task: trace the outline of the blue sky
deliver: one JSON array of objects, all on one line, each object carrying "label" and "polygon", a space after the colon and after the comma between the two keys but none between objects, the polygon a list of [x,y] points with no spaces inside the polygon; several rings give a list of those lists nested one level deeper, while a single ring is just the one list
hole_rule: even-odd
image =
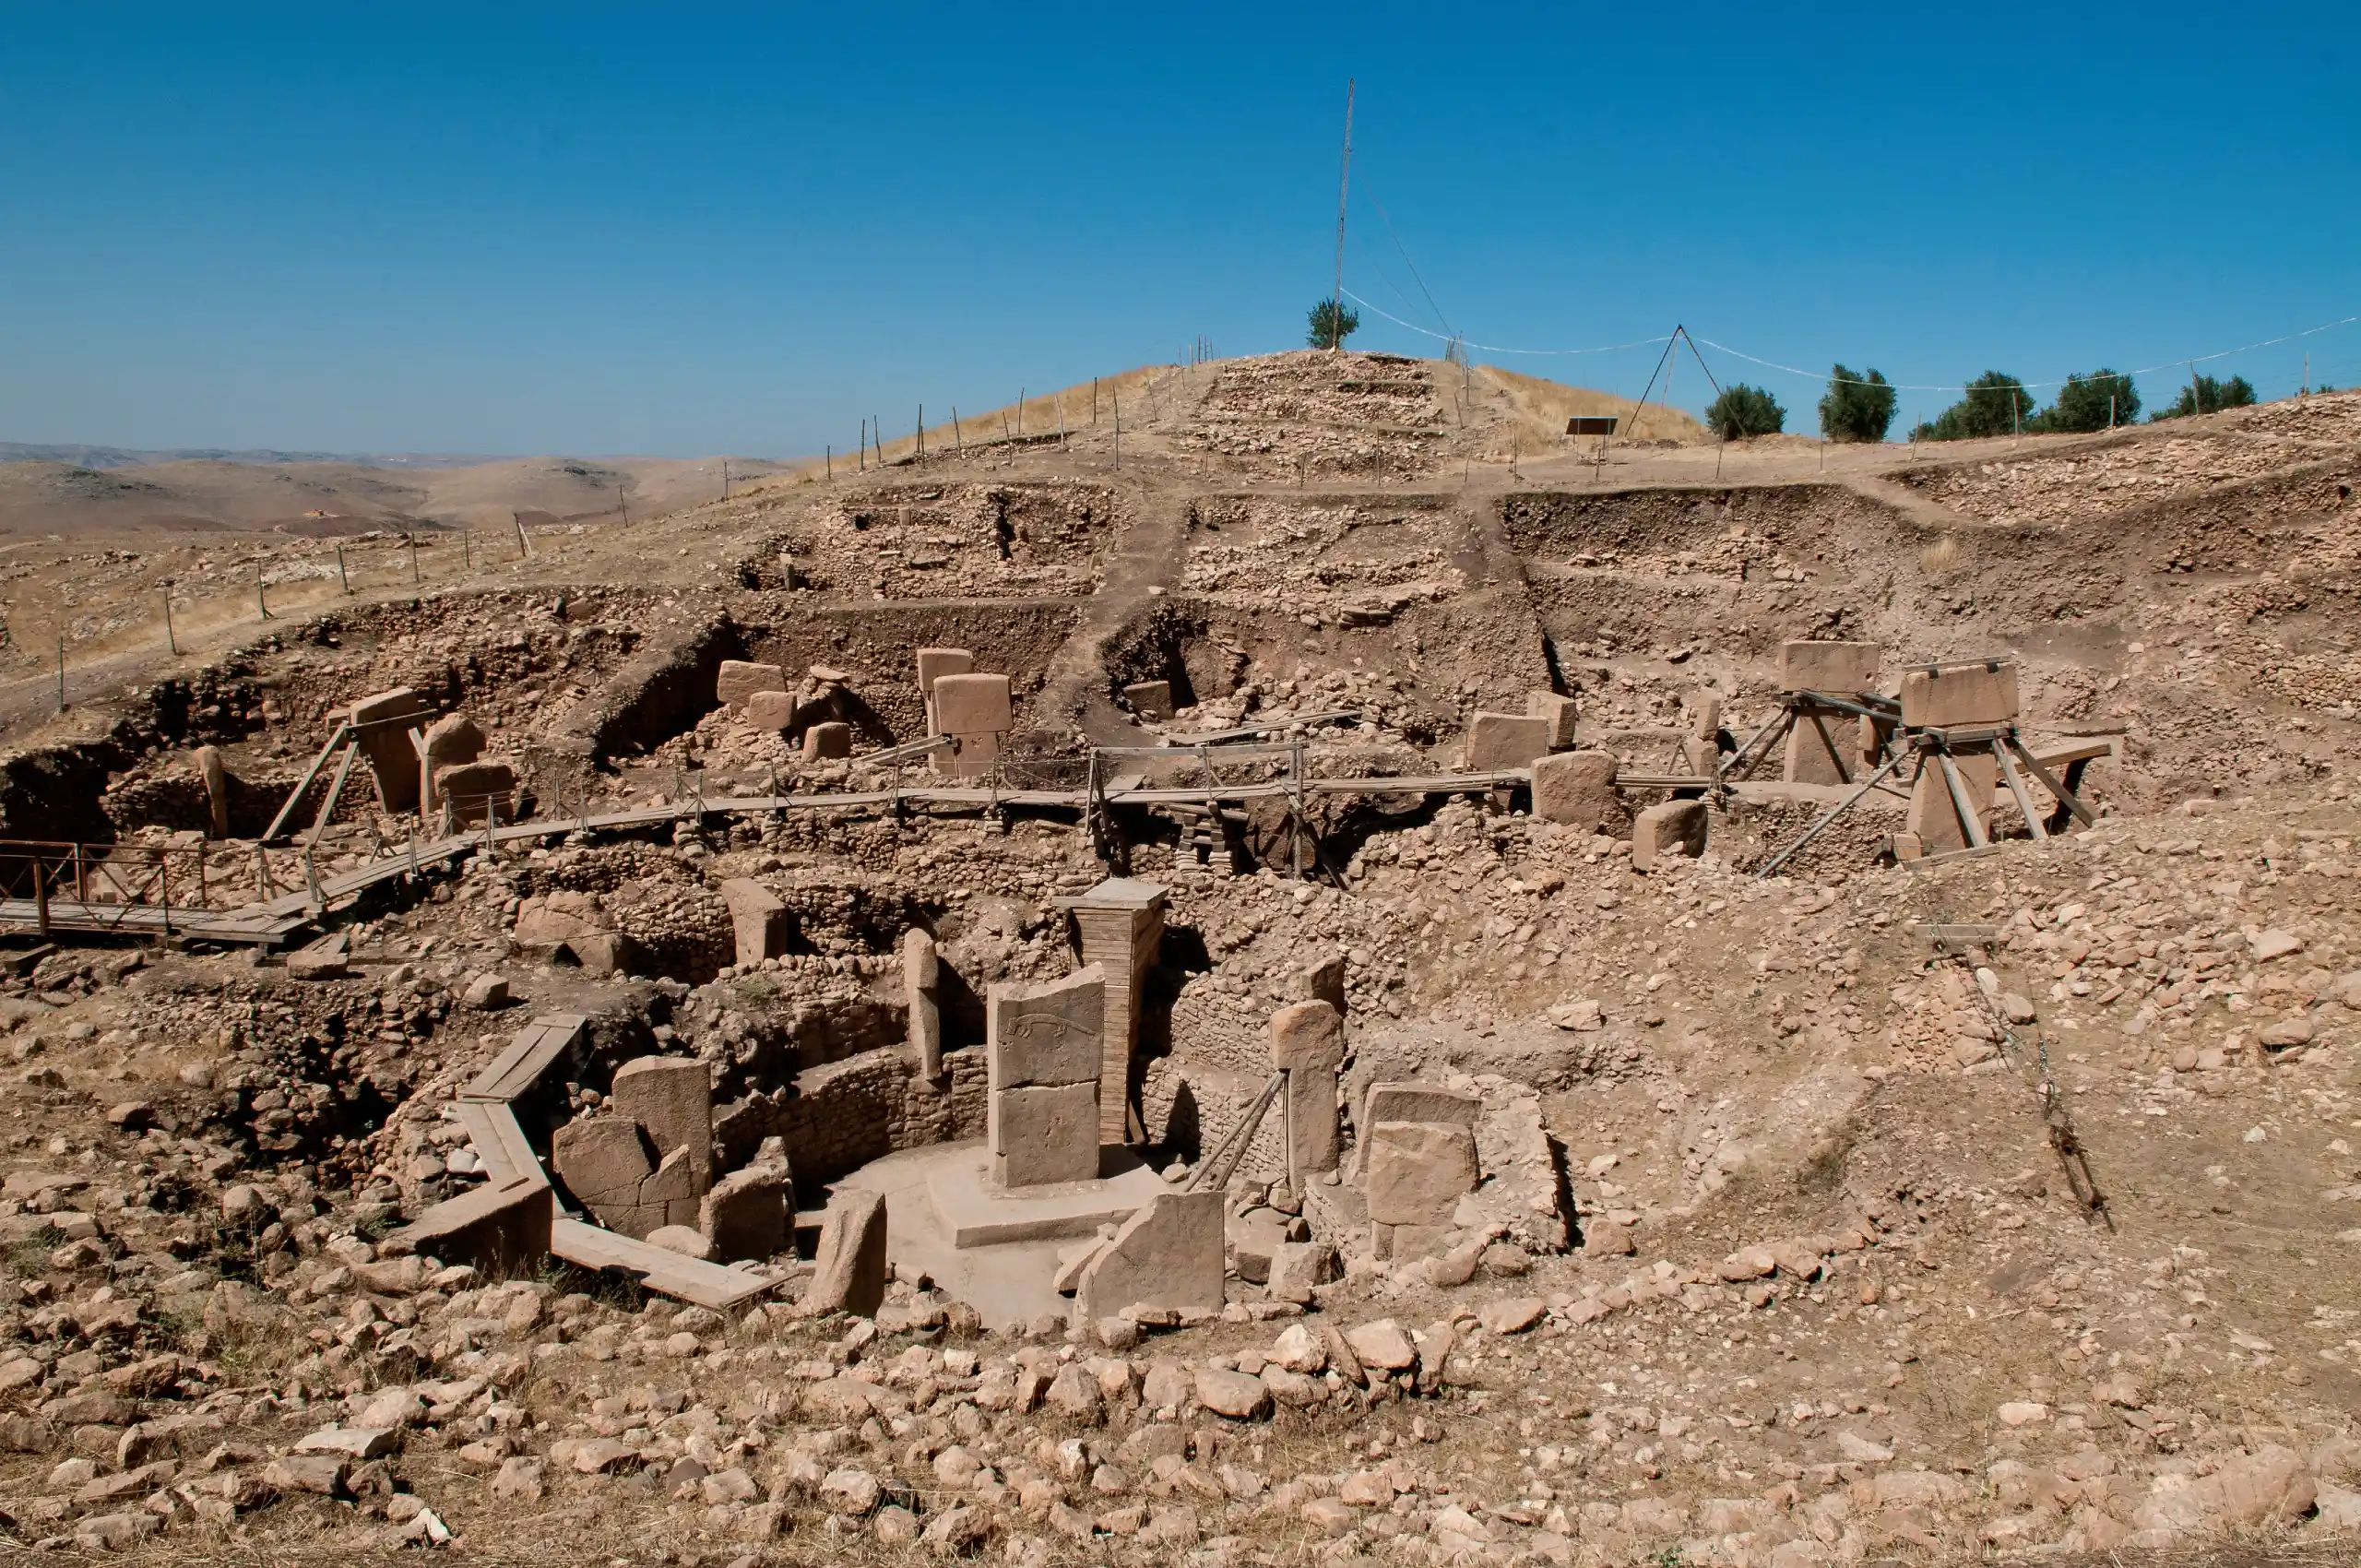
[{"label": "blue sky", "polygon": [[[11,6],[0,82],[0,440],[366,450],[791,455],[853,444],[860,417],[978,408],[1175,353],[1199,333],[1225,354],[1299,345],[1305,309],[1330,287],[1344,82],[1358,78],[1357,170],[1345,286],[1400,317],[1502,347],[1573,348],[1652,337],[1682,321],[1700,336],[1790,366],[1874,365],[1898,383],[1952,383],[1993,367],[2038,382],[2102,364],[2136,369],[2361,313],[2361,23],[2351,6],[2161,6],[2080,7],[1557,7],[522,8]],[[2308,346],[2314,380],[2361,385],[2361,325],[2203,367],[2292,392]],[[1655,349],[1576,358],[1478,357],[1633,394]],[[1722,358],[1714,369],[1769,386],[1807,428],[1817,384]],[[1370,315],[1356,345],[1432,351],[1431,341]],[[1704,381],[1684,363],[1675,399],[1696,408]],[[1904,393],[1904,416],[1936,411],[1940,394]]]}]

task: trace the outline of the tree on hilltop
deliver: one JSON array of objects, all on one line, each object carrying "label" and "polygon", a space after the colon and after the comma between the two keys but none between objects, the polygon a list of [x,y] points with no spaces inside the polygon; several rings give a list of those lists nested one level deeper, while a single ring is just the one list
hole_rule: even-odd
[{"label": "tree on hilltop", "polygon": [[2034,410],[2034,402],[2017,377],[1996,371],[1987,371],[1967,385],[1962,400],[1944,410],[1935,421],[1920,424],[1913,434],[1921,440],[1958,440],[2010,434],[2019,430]]},{"label": "tree on hilltop", "polygon": [[2130,375],[2103,368],[2085,374],[2070,374],[2051,406],[2025,422],[2028,431],[2063,434],[2094,432],[2135,422],[2142,403]]},{"label": "tree on hilltop", "polygon": [[1858,376],[1840,362],[1833,367],[1829,389],[1819,404],[1821,428],[1825,438],[1842,442],[1875,443],[1883,441],[1896,410],[1895,391],[1874,367]]},{"label": "tree on hilltop", "polygon": [[1725,441],[1779,433],[1783,429],[1786,410],[1767,390],[1746,384],[1735,383],[1722,392],[1705,410],[1704,423],[1713,434]]},{"label": "tree on hilltop", "polygon": [[1360,321],[1357,311],[1332,299],[1322,299],[1309,313],[1308,346],[1316,349],[1341,349],[1343,340],[1358,330]]},{"label": "tree on hilltop", "polygon": [[2152,417],[2152,422],[2215,412],[2230,408],[2251,406],[2257,401],[2256,390],[2242,375],[2234,375],[2225,382],[2209,375],[2197,375],[2194,387],[2183,386],[2175,403],[2156,411]]}]

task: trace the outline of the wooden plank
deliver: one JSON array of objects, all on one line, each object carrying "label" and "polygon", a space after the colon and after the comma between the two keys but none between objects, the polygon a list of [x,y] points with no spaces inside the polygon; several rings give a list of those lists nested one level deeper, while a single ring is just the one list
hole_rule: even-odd
[{"label": "wooden plank", "polygon": [[1938,751],[1935,755],[1955,809],[1968,849],[1987,848],[1988,841],[1964,780],[1949,753]]},{"label": "wooden plank", "polygon": [[484,1166],[487,1181],[498,1186],[528,1177],[546,1181],[539,1162],[528,1150],[528,1162],[520,1168],[514,1158],[494,1116],[495,1111],[504,1111],[505,1107],[480,1101],[460,1101],[455,1108],[456,1117],[468,1133],[472,1146]]},{"label": "wooden plank", "polygon": [[2036,813],[2030,795],[2008,749],[2004,747],[1995,747],[1994,752],[1999,773],[2029,828],[2031,837],[2036,841],[2046,840],[2049,836],[2041,814]]},{"label": "wooden plank", "polygon": [[2032,756],[2045,766],[2054,768],[2061,765],[2114,756],[2116,748],[2111,739],[2102,739],[2054,742],[2044,746],[2030,748]]},{"label": "wooden plank", "polygon": [[351,731],[350,721],[339,721],[328,741],[280,808],[262,837],[264,843],[279,838],[280,830],[329,757]]},{"label": "wooden plank", "polygon": [[771,1282],[731,1268],[694,1259],[566,1217],[559,1217],[552,1221],[551,1250],[559,1256],[588,1269],[618,1268],[637,1276],[648,1289],[717,1311],[725,1310],[771,1289]]},{"label": "wooden plank", "polygon": [[553,1014],[535,1018],[518,1031],[500,1055],[459,1093],[462,1099],[507,1102],[528,1091],[551,1064],[574,1043],[587,1023],[583,1015]]}]

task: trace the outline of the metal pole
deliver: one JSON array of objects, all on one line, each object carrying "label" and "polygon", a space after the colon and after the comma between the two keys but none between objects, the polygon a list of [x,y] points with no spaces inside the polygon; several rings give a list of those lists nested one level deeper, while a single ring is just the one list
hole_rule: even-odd
[{"label": "metal pole", "polygon": [[1339,201],[1331,322],[1331,350],[1341,350],[1342,336],[1341,274],[1345,242],[1348,185],[1351,129],[1355,87],[1354,79],[1348,77],[1347,99],[1340,168]]},{"label": "metal pole", "polygon": [[169,587],[163,590],[163,610],[167,634],[168,653],[177,656],[178,651],[172,613],[171,592]]},{"label": "metal pole", "polygon": [[57,711],[62,713],[66,709],[65,636],[60,632],[57,640],[57,682],[56,703]]},{"label": "metal pole", "polygon": [[350,593],[345,553],[339,541],[335,547],[338,570],[340,593],[348,595]]},{"label": "metal pole", "polygon": [[255,579],[259,614],[259,618],[266,621],[272,618],[267,607],[262,564],[258,556],[255,563]]}]

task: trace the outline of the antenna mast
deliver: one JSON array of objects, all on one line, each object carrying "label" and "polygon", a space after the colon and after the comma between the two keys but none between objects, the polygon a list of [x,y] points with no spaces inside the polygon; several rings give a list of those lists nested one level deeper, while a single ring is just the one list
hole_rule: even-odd
[{"label": "antenna mast", "polygon": [[1334,291],[1332,295],[1331,350],[1340,350],[1342,339],[1341,277],[1345,236],[1355,82],[1348,77],[1347,101],[1340,170],[1340,184]]}]

